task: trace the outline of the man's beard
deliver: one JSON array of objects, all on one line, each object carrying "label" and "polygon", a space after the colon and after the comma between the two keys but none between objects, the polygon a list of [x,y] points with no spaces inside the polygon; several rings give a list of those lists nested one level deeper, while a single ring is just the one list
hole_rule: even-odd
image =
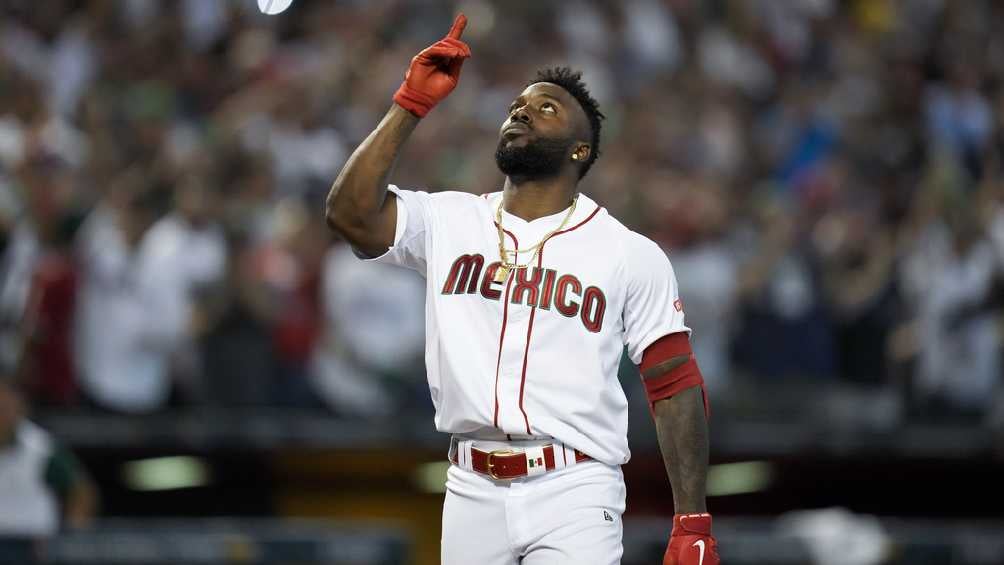
[{"label": "man's beard", "polygon": [[523,146],[507,146],[508,140],[504,139],[500,140],[495,156],[497,166],[506,177],[528,180],[557,176],[568,155],[574,140],[570,138],[539,138],[529,142]]}]

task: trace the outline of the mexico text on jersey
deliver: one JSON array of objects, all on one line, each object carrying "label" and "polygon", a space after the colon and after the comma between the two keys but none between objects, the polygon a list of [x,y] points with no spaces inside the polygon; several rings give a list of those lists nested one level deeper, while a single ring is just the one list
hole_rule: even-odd
[{"label": "mexico text on jersey", "polygon": [[[601,330],[606,307],[606,298],[602,290],[596,286],[589,286],[583,289],[583,283],[573,274],[558,274],[556,270],[534,267],[515,270],[516,277],[510,300],[512,304],[520,304],[533,308],[552,310],[552,304],[555,311],[568,318],[579,318],[588,331],[596,333]],[[485,256],[477,254],[462,254],[454,260],[442,289],[442,294],[478,294],[485,299],[499,301],[503,291],[492,286],[501,286],[492,279],[501,262],[495,261],[484,267]]]}]

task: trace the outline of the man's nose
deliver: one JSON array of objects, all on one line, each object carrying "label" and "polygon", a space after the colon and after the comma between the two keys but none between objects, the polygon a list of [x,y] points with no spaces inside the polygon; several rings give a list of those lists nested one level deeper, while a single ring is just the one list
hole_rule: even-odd
[{"label": "man's nose", "polygon": [[527,124],[532,124],[532,118],[530,114],[524,107],[518,109],[513,115],[511,119],[514,121],[518,121]]}]

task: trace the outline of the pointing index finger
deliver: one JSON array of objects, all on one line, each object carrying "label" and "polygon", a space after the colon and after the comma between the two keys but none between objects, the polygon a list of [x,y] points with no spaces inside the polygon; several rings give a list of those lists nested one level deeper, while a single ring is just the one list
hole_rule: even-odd
[{"label": "pointing index finger", "polygon": [[447,35],[448,38],[458,39],[459,40],[467,24],[467,18],[462,12],[456,16],[454,23]]}]

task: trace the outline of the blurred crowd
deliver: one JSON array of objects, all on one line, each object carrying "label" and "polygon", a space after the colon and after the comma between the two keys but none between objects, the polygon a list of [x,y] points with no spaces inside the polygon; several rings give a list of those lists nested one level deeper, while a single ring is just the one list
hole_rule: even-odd
[{"label": "blurred crowd", "polygon": [[498,128],[512,99],[541,66],[565,63],[581,70],[606,115],[600,159],[581,187],[625,223],[662,244],[674,263],[699,359],[712,395],[725,394],[735,379],[847,381],[901,390],[913,414],[988,421],[1000,413],[1004,255],[1004,39],[993,27],[1004,19],[1004,4],[990,0],[712,0],[539,1],[301,0],[280,17],[261,16],[251,0],[7,0],[0,13],[0,362],[17,370],[35,403],[141,414],[177,405],[282,405],[371,418],[427,401],[423,376],[423,282],[407,271],[362,264],[324,227],[323,198],[347,156],[381,118],[413,54],[443,35],[457,10],[471,19],[465,37],[473,49],[457,90],[419,126],[391,180],[406,188],[492,192],[502,187],[493,157]]}]

